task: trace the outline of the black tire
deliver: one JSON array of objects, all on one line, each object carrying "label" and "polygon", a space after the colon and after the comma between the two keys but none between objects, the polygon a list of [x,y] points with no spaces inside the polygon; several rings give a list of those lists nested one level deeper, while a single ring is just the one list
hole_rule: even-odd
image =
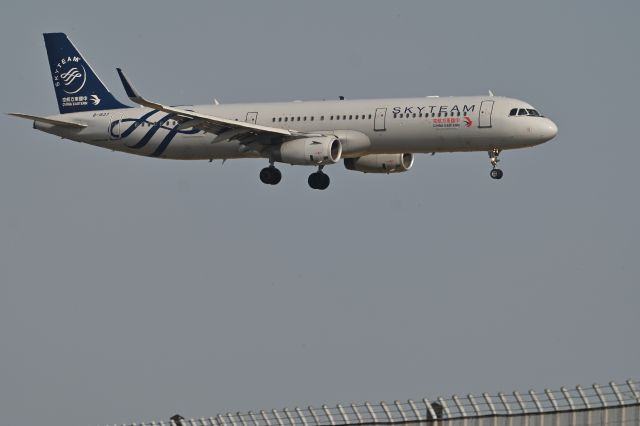
[{"label": "black tire", "polygon": [[319,185],[318,189],[323,190],[324,190],[328,188],[330,184],[330,180],[329,176],[323,173],[320,173]]},{"label": "black tire", "polygon": [[499,180],[500,179],[503,177],[503,173],[501,169],[492,169],[490,173],[491,178]]},{"label": "black tire", "polygon": [[262,183],[267,184],[271,184],[273,173],[272,175],[272,171],[270,167],[265,167],[267,168],[263,168],[260,172],[259,177]]},{"label": "black tire", "polygon": [[319,179],[317,171],[316,173],[309,174],[308,181],[308,185],[313,189],[319,189]]},{"label": "black tire", "polygon": [[272,185],[276,185],[281,181],[282,177],[280,170],[274,167],[273,166],[271,171],[272,173],[272,178],[270,182],[268,182]]}]

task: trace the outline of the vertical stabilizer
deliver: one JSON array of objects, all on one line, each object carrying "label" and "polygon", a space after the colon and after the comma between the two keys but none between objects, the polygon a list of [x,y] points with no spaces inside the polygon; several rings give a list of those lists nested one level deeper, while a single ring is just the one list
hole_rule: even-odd
[{"label": "vertical stabilizer", "polygon": [[106,87],[64,33],[44,33],[44,39],[60,113],[67,113],[124,108],[129,108],[117,100]]}]

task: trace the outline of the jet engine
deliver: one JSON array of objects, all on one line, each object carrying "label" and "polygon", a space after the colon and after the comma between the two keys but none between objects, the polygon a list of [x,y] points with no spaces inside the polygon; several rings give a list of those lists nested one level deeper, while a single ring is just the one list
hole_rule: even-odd
[{"label": "jet engine", "polygon": [[348,158],[344,159],[345,167],[350,170],[354,170],[366,173],[396,173],[408,171],[413,166],[414,156],[410,153],[403,153],[399,154],[371,154],[356,158]]},{"label": "jet engine", "polygon": [[342,155],[342,144],[338,138],[326,136],[295,139],[285,142],[278,146],[273,148],[271,153],[274,160],[280,162],[295,165],[324,165],[333,164],[339,161]]}]

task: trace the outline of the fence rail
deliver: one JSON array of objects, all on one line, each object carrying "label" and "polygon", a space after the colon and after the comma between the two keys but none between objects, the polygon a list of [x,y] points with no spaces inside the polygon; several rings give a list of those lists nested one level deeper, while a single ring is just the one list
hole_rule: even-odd
[{"label": "fence rail", "polygon": [[545,389],[542,393],[536,391],[489,394],[459,396],[455,394],[449,398],[443,398],[415,400],[357,404],[352,403],[343,405],[314,407],[266,410],[220,414],[215,417],[154,422],[134,424],[130,426],[316,426],[379,425],[452,420],[491,417],[503,417],[584,411],[640,405],[640,392],[637,381],[627,380],[623,385],[612,382],[603,386],[595,384],[588,387],[577,386],[573,388],[562,387],[558,390]]}]

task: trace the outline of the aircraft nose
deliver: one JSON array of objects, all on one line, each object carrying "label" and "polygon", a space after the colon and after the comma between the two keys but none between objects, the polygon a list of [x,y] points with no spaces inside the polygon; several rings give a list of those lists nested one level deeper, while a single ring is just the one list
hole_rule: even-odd
[{"label": "aircraft nose", "polygon": [[551,120],[549,119],[545,119],[545,123],[541,126],[541,136],[545,142],[552,139],[556,136],[558,132],[558,128],[556,124]]}]

